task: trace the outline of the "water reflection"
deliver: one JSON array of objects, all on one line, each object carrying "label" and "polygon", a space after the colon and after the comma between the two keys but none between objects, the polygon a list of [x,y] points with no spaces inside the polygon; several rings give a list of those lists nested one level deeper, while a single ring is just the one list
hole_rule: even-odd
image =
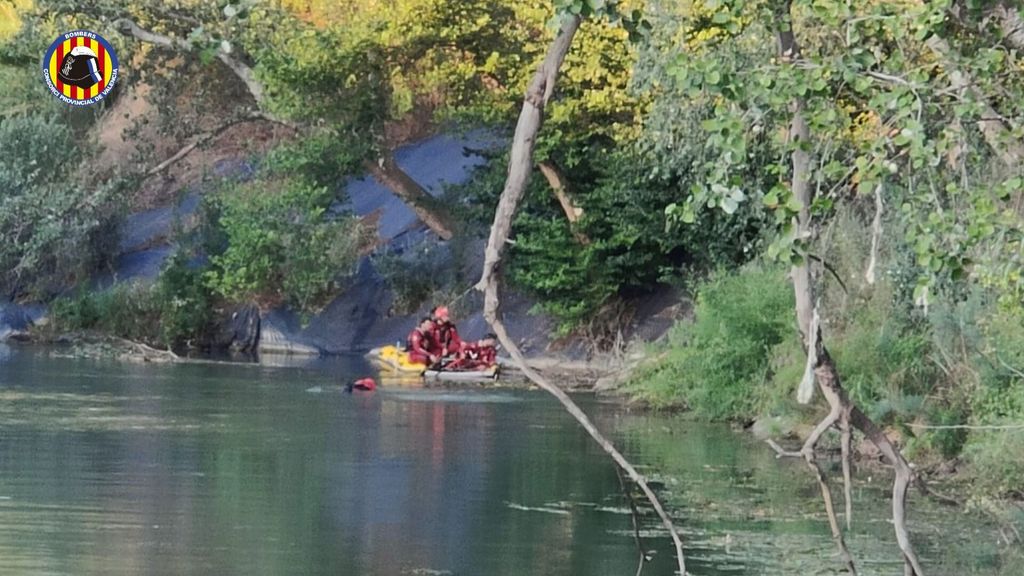
[{"label": "water reflection", "polygon": [[[0,574],[619,574],[636,569],[627,516],[596,512],[596,504],[622,505],[614,472],[556,406],[536,394],[384,390],[374,394],[343,394],[341,383],[366,368],[356,359],[310,369],[217,365],[152,366],[58,359],[17,351],[0,368]],[[570,514],[548,514],[536,508],[563,507]],[[587,510],[578,511],[565,501],[587,503]]]},{"label": "water reflection", "polygon": [[[613,468],[600,450],[553,401],[540,393],[382,388],[375,393],[344,394],[343,383],[367,372],[361,358],[336,358],[294,367],[212,364],[160,366],[49,358],[44,354],[15,348],[0,364],[0,574],[393,575],[618,575],[635,573],[637,555],[630,516]],[[703,426],[663,417],[628,415],[619,407],[581,398],[604,430],[615,430],[622,448],[670,490],[689,553],[689,568],[697,575],[840,574],[814,485],[801,466],[780,464],[769,451],[722,426]],[[1020,574],[1000,566],[992,546],[995,531],[975,519],[914,502],[911,530],[933,574]],[[882,479],[858,484],[855,529],[849,540],[864,575],[899,573]],[[641,523],[645,546],[655,553],[643,574],[672,575],[675,562],[663,531],[652,514]]]}]

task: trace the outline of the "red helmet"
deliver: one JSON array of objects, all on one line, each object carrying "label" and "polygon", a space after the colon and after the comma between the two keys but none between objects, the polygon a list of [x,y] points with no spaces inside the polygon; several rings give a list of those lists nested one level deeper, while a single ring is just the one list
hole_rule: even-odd
[{"label": "red helmet", "polygon": [[354,388],[370,391],[374,390],[376,387],[376,381],[372,378],[368,377],[354,381]]}]

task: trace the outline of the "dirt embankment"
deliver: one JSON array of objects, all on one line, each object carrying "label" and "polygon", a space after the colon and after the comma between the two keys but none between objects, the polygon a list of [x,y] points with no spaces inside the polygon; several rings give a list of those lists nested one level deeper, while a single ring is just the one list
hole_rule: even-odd
[{"label": "dirt embankment", "polygon": [[[215,131],[223,124],[254,106],[248,94],[231,75],[220,74],[216,63],[205,67],[187,66],[179,60],[167,60],[154,76],[173,71],[177,74],[192,73],[190,81],[174,85],[175,94],[172,98],[163,93],[170,90],[165,80],[156,80],[152,83],[125,78],[124,88],[100,123],[95,137],[102,150],[96,165],[107,167],[110,173],[147,170],[174,156],[179,150]],[[161,172],[146,179],[129,200],[129,207],[134,212],[168,205],[174,202],[182,191],[192,189],[209,176],[222,174],[235,164],[254,158],[291,134],[290,129],[263,121],[248,121],[235,124],[196,148]]]}]

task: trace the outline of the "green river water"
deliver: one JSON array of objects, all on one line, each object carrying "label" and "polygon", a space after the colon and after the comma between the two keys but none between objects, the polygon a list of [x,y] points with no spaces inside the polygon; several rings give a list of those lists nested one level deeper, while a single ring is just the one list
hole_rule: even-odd
[{"label": "green river water", "polygon": [[[233,364],[151,365],[53,357],[47,350],[0,347],[0,574],[5,575],[463,575],[630,575],[636,572],[638,555],[629,507],[610,461],[553,399],[540,392],[471,388],[450,389],[384,388],[372,393],[345,394],[342,383],[370,372],[361,358],[330,358],[297,369]],[[813,480],[799,462],[779,462],[768,448],[724,426],[697,424],[672,416],[632,414],[618,404],[581,396],[579,401],[637,464],[660,482],[686,539],[690,572],[696,575],[841,574]],[[914,499],[911,530],[931,575],[1021,574],[1000,565],[998,530],[981,519]],[[856,509],[850,545],[863,575],[903,574],[887,517],[887,480],[861,470],[855,492]],[[642,545],[652,551],[644,575],[671,575],[675,564],[668,540],[653,515],[641,517]]]}]

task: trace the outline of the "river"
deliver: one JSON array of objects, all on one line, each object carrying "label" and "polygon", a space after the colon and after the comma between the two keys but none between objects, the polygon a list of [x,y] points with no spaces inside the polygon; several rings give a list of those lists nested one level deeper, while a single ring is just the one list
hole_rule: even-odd
[{"label": "river", "polygon": [[[327,358],[300,369],[238,364],[139,364],[53,357],[46,349],[0,347],[0,575],[425,575],[619,575],[636,573],[638,554],[629,507],[612,464],[555,401],[539,392],[473,388],[451,389],[391,388],[345,394],[342,383],[369,372],[361,358]],[[700,424],[664,415],[633,414],[619,404],[580,395],[579,401],[639,465],[662,485],[686,538],[690,570],[694,575],[841,574],[813,482],[800,462],[779,462],[767,448],[725,426]],[[915,499],[910,527],[931,574],[1012,574],[999,568],[998,531],[981,519]],[[850,545],[864,575],[902,574],[887,518],[886,481],[862,470],[855,490],[856,509]],[[642,545],[652,553],[643,574],[670,575],[674,566],[671,548],[655,517],[645,513],[641,519]]]}]

